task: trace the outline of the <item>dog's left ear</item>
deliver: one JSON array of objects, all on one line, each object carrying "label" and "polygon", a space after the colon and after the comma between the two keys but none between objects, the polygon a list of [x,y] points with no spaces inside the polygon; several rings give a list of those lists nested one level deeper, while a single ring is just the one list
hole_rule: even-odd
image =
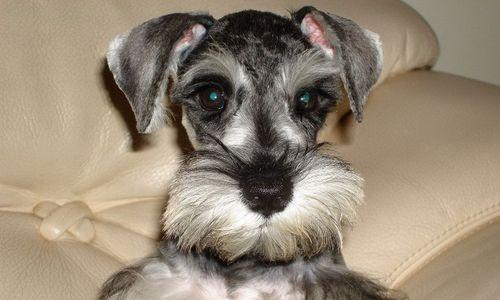
[{"label": "dog's left ear", "polygon": [[215,20],[210,15],[182,13],[176,13],[159,17],[148,21],[123,34],[119,35],[111,42],[107,54],[108,64],[120,89],[124,92],[135,114],[138,133],[148,133],[160,126],[170,113],[163,103],[169,86],[169,76],[176,76],[177,69],[190,53],[205,37],[208,30]]},{"label": "dog's left ear", "polygon": [[372,32],[362,28],[352,21],[338,16],[320,11],[313,7],[307,6],[291,14],[292,18],[296,23],[312,45],[318,47],[324,51],[326,55],[332,58],[341,71],[340,75],[350,102],[350,106],[358,122],[361,122],[363,117],[363,108],[368,93],[377,80],[381,72],[383,57],[381,45],[378,35]]}]

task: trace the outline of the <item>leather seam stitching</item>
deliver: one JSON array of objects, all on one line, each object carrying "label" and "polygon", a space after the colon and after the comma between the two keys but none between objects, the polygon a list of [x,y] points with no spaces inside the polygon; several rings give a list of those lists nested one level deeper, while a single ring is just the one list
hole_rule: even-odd
[{"label": "leather seam stitching", "polygon": [[[403,261],[396,267],[392,271],[386,281],[385,283],[394,282],[398,272],[405,267],[409,267],[413,259],[438,241],[451,232],[455,232],[459,229],[463,229],[470,221],[475,220],[491,211],[495,211],[496,207],[500,206],[500,202],[497,202],[477,212],[466,217],[459,222],[451,226],[435,237],[417,250],[410,256]],[[444,250],[448,249],[446,248],[441,250],[441,254]]]}]

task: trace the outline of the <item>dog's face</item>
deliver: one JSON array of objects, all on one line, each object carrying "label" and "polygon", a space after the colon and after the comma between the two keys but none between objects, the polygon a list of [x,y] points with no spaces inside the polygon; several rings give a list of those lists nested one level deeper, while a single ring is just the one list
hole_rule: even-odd
[{"label": "dog's face", "polygon": [[355,207],[362,199],[361,179],[340,159],[325,154],[322,146],[316,143],[317,132],[324,123],[327,113],[339,100],[344,86],[356,117],[360,120],[366,95],[378,77],[381,67],[381,54],[376,35],[362,29],[351,21],[319,11],[310,6],[293,13],[291,19],[264,12],[244,11],[215,20],[208,15],[178,14],[167,15],[147,22],[116,38],[108,53],[108,62],[118,84],[127,96],[136,114],[139,132],[149,132],[162,121],[167,113],[163,100],[167,94],[171,102],[183,106],[183,123],[196,150],[187,156],[174,182],[164,216],[165,236],[176,239],[181,249],[209,250],[228,262],[246,255],[269,261],[286,261],[299,255],[312,256],[322,251],[336,247],[340,241],[340,224],[352,220]]}]

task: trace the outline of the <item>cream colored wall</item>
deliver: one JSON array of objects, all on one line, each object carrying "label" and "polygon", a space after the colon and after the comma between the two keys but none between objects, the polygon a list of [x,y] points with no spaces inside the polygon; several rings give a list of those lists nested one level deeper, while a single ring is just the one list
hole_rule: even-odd
[{"label": "cream colored wall", "polygon": [[437,34],[441,48],[441,53],[435,69],[460,75],[500,85],[500,0],[403,0],[417,10],[429,23]]}]

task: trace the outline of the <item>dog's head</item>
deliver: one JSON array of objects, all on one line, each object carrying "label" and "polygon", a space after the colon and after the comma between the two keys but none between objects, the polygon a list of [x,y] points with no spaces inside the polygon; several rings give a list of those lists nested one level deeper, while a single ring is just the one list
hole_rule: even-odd
[{"label": "dog's head", "polygon": [[324,154],[316,138],[328,112],[339,100],[344,89],[356,118],[361,122],[363,105],[370,89],[380,74],[382,57],[377,35],[361,28],[352,21],[305,6],[287,18],[264,12],[244,11],[228,15],[218,20],[203,14],[171,14],[151,20],[116,38],[111,44],[108,54],[108,62],[118,84],[126,95],[135,113],[139,132],[149,132],[164,122],[170,113],[165,99],[182,106],[184,126],[196,150],[186,158],[174,182],[164,216],[164,229],[167,236],[176,239],[181,249],[209,250],[228,262],[246,255],[269,261],[289,260],[298,255],[310,256],[337,246],[340,241],[340,224],[352,220],[355,207],[362,199],[361,179],[340,159]]}]

